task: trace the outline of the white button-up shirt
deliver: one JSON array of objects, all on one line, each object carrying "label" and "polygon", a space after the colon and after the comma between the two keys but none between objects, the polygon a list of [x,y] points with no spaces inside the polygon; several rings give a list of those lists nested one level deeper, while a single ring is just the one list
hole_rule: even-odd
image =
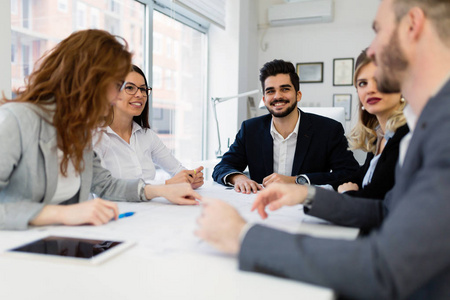
[{"label": "white button-up shirt", "polygon": [[409,105],[406,105],[403,111],[409,128],[409,133],[404,136],[400,142],[399,151],[399,165],[402,166],[406,155],[407,150],[413,134],[417,121],[417,117]]},{"label": "white button-up shirt", "polygon": [[[130,138],[130,143],[126,142],[109,127],[99,133],[94,140],[94,149],[101,159],[102,166],[110,170],[113,176],[117,178],[128,179],[136,179],[141,178],[147,183],[151,183],[155,178],[156,171],[155,164],[159,166],[172,176],[185,169],[177,159],[173,156],[171,152],[162,142],[154,131],[150,129],[144,130],[138,123],[133,122],[132,134]],[[97,142],[99,137],[101,137],[99,142]]]},{"label": "white button-up shirt", "polygon": [[273,168],[274,172],[282,175],[291,176],[295,154],[296,147],[297,143],[298,132],[300,120],[300,110],[299,112],[299,116],[296,124],[293,131],[289,135],[286,139],[277,131],[273,123],[273,118],[271,124],[270,133],[273,139]]}]

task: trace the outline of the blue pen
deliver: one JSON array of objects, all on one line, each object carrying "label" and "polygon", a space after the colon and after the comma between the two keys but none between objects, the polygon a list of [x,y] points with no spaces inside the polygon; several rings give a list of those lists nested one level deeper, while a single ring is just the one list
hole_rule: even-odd
[{"label": "blue pen", "polygon": [[134,215],[134,212],[127,212],[125,213],[119,214],[118,219],[124,218],[127,217]]}]

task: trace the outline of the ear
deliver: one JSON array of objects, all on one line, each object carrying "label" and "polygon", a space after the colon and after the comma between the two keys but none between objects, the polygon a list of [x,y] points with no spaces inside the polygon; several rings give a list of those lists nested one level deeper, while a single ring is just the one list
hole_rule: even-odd
[{"label": "ear", "polygon": [[302,94],[300,90],[297,92],[297,102],[301,102],[300,101],[302,97]]},{"label": "ear", "polygon": [[409,10],[409,11],[407,15],[405,16],[407,29],[407,35],[409,40],[412,41],[417,41],[420,37],[423,30],[426,19],[424,11],[420,8],[418,7],[414,7]]}]

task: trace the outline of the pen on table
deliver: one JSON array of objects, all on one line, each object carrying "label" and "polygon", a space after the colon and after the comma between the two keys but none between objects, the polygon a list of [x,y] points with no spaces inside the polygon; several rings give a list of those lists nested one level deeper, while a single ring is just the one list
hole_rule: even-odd
[{"label": "pen on table", "polygon": [[134,215],[134,212],[124,212],[126,213],[119,214],[118,219],[124,218],[127,217]]}]

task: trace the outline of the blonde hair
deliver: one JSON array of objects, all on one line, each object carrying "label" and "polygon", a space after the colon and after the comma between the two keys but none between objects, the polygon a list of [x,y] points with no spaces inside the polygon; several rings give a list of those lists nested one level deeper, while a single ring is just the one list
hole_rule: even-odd
[{"label": "blonde hair", "polygon": [[[358,110],[359,114],[357,123],[353,129],[352,129],[348,138],[349,148],[352,150],[360,149],[366,152],[371,152],[375,154],[377,136],[376,129],[379,124],[378,120],[375,115],[373,115],[362,109],[361,101],[358,101]],[[405,102],[399,99],[400,105],[392,114],[388,119],[385,130],[394,132],[406,123],[406,120],[403,114],[403,110],[405,106]],[[353,83],[357,89],[357,79],[362,69],[373,61],[368,57],[365,48],[365,50],[357,57]]]},{"label": "blonde hair", "polygon": [[[97,127],[106,125],[106,119],[105,114],[110,110],[110,104],[106,94],[113,83],[124,79],[131,68],[131,53],[127,51],[126,42],[122,43],[116,37],[105,31],[99,30],[86,30],[73,33],[40,59],[38,66],[28,78],[24,89],[18,92],[18,98],[8,101],[29,102],[37,105],[46,111],[52,110],[53,116],[52,124],[56,129],[58,146],[63,152],[63,157],[60,167],[61,174],[66,175],[69,161],[71,160],[78,174],[84,170],[83,151],[91,145],[92,135],[92,130]],[[8,102],[4,97],[3,102]]]}]

